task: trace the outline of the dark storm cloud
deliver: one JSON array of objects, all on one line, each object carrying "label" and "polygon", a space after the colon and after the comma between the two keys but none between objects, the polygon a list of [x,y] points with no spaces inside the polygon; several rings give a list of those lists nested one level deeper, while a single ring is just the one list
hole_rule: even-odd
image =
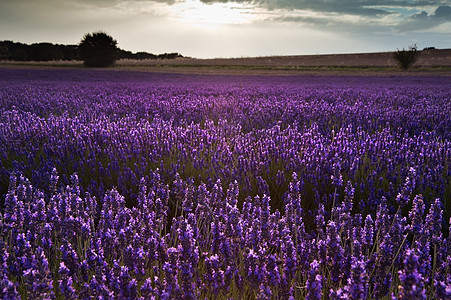
[{"label": "dark storm cloud", "polygon": [[415,14],[401,23],[399,27],[401,31],[410,31],[423,30],[427,29],[432,28],[446,22],[451,22],[451,6],[439,6],[432,15],[427,13],[428,12],[423,11],[419,13]]},{"label": "dark storm cloud", "polygon": [[442,6],[438,7],[433,16],[434,19],[444,20],[447,21],[451,21],[451,6]]},{"label": "dark storm cloud", "polygon": [[270,9],[306,10],[311,10],[317,12],[324,12],[343,13],[364,16],[374,16],[391,14],[393,11],[387,8],[394,7],[409,9],[425,6],[439,6],[448,3],[448,1],[420,1],[390,0],[381,1],[373,0],[322,0],[315,1],[307,0],[199,0],[202,2],[207,4],[232,2],[233,3],[239,3],[250,4],[263,7]]}]

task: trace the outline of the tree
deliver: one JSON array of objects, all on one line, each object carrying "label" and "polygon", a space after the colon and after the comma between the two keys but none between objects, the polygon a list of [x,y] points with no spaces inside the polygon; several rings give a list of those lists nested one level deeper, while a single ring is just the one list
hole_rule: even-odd
[{"label": "tree", "polygon": [[107,34],[103,32],[93,32],[95,33],[85,35],[79,45],[79,52],[80,56],[84,63],[88,67],[106,67],[114,65],[117,57],[118,50],[117,45],[117,41]]},{"label": "tree", "polygon": [[5,46],[0,45],[0,60],[5,60],[10,59],[11,55],[11,54],[8,48]]},{"label": "tree", "polygon": [[403,49],[401,50],[398,49],[394,54],[394,57],[397,62],[398,65],[401,69],[406,70],[410,68],[417,60],[419,56],[419,52],[417,51],[417,47],[417,45],[409,46],[408,50]]}]

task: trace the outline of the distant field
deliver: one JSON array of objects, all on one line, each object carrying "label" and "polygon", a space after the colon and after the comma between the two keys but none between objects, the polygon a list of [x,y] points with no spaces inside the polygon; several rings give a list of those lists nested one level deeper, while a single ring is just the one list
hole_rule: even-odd
[{"label": "distant field", "polygon": [[[125,65],[134,63],[151,66],[158,65],[179,65],[202,66],[244,66],[267,67],[290,67],[294,68],[311,67],[375,67],[392,68],[397,66],[396,62],[393,58],[393,52],[381,52],[379,53],[339,54],[323,55],[276,56],[260,57],[201,59],[182,58],[173,60],[155,60],[135,61],[121,60],[118,65]],[[420,58],[414,67],[451,67],[451,49],[445,49],[443,50],[432,50],[420,51]]]},{"label": "distant field", "polygon": [[[393,52],[345,54],[310,55],[230,58],[200,59],[192,58],[181,58],[169,60],[118,60],[115,69],[122,69],[158,72],[181,73],[222,74],[243,74],[264,75],[285,74],[289,75],[296,74],[311,74],[344,75],[348,74],[357,75],[370,75],[375,74],[386,75],[399,74],[416,75],[440,75],[451,76],[451,49],[421,50],[419,60],[409,72],[400,71],[393,57]],[[0,66],[16,66],[59,67],[82,67],[81,61],[34,62],[10,62],[2,61]]]}]

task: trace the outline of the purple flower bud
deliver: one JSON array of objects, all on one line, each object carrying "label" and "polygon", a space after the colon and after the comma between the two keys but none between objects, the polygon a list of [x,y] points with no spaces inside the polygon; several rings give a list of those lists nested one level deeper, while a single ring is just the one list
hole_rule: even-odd
[{"label": "purple flower bud", "polygon": [[399,299],[426,299],[426,292],[424,288],[424,280],[422,276],[418,272],[418,266],[419,264],[418,257],[413,250],[407,250],[405,254],[404,265],[404,269],[399,271],[400,286]]},{"label": "purple flower bud", "polygon": [[34,299],[41,298],[54,298],[53,285],[53,280],[50,271],[47,259],[42,249],[39,246],[31,259],[31,267],[25,270],[23,274],[24,281],[27,288],[27,292],[30,297]]},{"label": "purple flower bud", "polygon": [[204,286],[204,290],[214,294],[217,297],[221,291],[224,287],[224,272],[220,268],[221,263],[217,254],[205,258],[205,269],[204,278],[205,282]]},{"label": "purple flower bud", "polygon": [[193,229],[186,219],[182,219],[180,226],[177,231],[178,231],[178,236],[180,243],[178,246],[179,260],[178,267],[180,276],[179,281],[180,286],[186,298],[196,298],[196,285],[194,280],[199,258],[198,248],[196,242],[194,234]]},{"label": "purple flower bud", "polygon": [[417,195],[413,200],[412,207],[411,211],[409,212],[410,224],[409,228],[410,232],[414,235],[418,235],[423,233],[423,217],[425,206],[423,201],[423,197],[421,195]]},{"label": "purple flower bud", "polygon": [[318,300],[322,299],[322,277],[320,274],[320,266],[317,260],[313,260],[313,261],[310,265],[308,272],[306,284],[306,295],[305,299],[308,300]]},{"label": "purple flower bud", "polygon": [[162,268],[164,272],[165,276],[164,290],[161,295],[161,299],[171,299],[182,296],[182,292],[179,286],[177,276],[178,278],[178,266],[177,262],[178,258],[178,250],[175,248],[167,248],[168,261],[164,263]]},{"label": "purple flower bud", "polygon": [[437,199],[432,203],[427,215],[425,219],[425,228],[424,226],[425,235],[430,239],[433,244],[439,245],[442,239],[442,232],[443,213],[441,200]]},{"label": "purple flower bud", "polygon": [[367,299],[368,285],[368,276],[366,270],[366,265],[363,259],[363,255],[360,258],[352,257],[351,270],[351,275],[348,279],[348,283],[345,289],[348,293],[350,299],[363,299],[361,300]]},{"label": "purple flower bud", "polygon": [[277,287],[279,286],[281,281],[281,277],[279,268],[276,256],[274,254],[270,254],[272,255],[267,256],[267,260],[266,264],[264,268],[264,272],[266,276],[267,285],[273,287]]},{"label": "purple flower bud", "polygon": [[66,267],[64,263],[65,262],[61,262],[60,267],[58,273],[60,275],[60,279],[58,280],[59,284],[59,287],[60,291],[64,298],[69,299],[77,298],[76,297],[77,294],[76,291],[73,287],[73,280],[71,275],[70,277],[70,271]]},{"label": "purple flower bud", "polygon": [[340,240],[338,229],[336,223],[330,220],[327,225],[326,232],[327,258],[327,262],[329,266],[331,274],[330,279],[334,286],[338,285],[343,278],[344,274],[343,266],[345,265],[344,257],[344,251],[341,245]]},{"label": "purple flower bud", "polygon": [[365,217],[365,222],[363,232],[363,240],[364,246],[367,250],[368,249],[372,246],[373,242],[374,230],[374,223],[371,217],[371,215],[367,215],[366,219]]},{"label": "purple flower bud", "polygon": [[404,184],[401,188],[396,198],[396,200],[401,207],[405,206],[409,201],[412,193],[415,187],[416,171],[412,166],[409,170],[409,174],[406,178]]},{"label": "purple flower bud", "polygon": [[264,271],[262,267],[261,268],[260,258],[252,249],[248,249],[247,253],[245,253],[244,258],[244,269],[246,277],[245,277],[247,281],[253,289],[257,290],[263,282],[264,278]]}]

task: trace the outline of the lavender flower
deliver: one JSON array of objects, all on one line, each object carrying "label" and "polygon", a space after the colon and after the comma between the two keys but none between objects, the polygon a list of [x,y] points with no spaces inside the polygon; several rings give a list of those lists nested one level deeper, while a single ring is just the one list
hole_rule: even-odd
[{"label": "lavender flower", "polygon": [[76,291],[73,287],[73,280],[71,275],[70,277],[70,270],[65,266],[64,262],[61,262],[58,273],[60,275],[60,279],[58,280],[59,284],[59,288],[61,293],[64,298],[68,299],[75,298],[76,296]]},{"label": "lavender flower", "polygon": [[180,226],[177,231],[180,242],[177,249],[179,254],[179,258],[178,265],[180,275],[179,280],[180,287],[184,293],[184,297],[189,298],[196,298],[196,285],[194,280],[193,280],[196,276],[196,272],[197,266],[199,259],[199,255],[193,230],[191,226],[185,219],[180,222]]},{"label": "lavender flower", "polygon": [[11,300],[20,298],[20,294],[18,293],[16,285],[11,281],[9,279],[7,275],[3,273],[0,284],[0,295],[2,299],[11,299]]},{"label": "lavender flower", "polygon": [[423,203],[423,198],[421,195],[417,195],[413,200],[412,208],[410,212],[409,213],[410,223],[411,223],[409,228],[411,233],[414,235],[419,235],[423,233],[423,217],[425,206],[424,201]]},{"label": "lavender flower", "polygon": [[23,274],[24,281],[27,288],[28,295],[32,298],[54,298],[53,286],[53,282],[50,271],[47,259],[44,254],[43,250],[38,247],[35,254],[31,259],[31,264],[30,268],[25,270]]},{"label": "lavender flower", "polygon": [[372,286],[373,296],[378,298],[386,296],[389,292],[389,290],[392,280],[391,274],[388,270],[392,262],[393,258],[395,254],[393,246],[390,241],[392,237],[387,233],[382,240],[379,246],[379,251],[373,255],[375,260],[374,270],[371,270],[372,275],[370,279],[370,283]]},{"label": "lavender flower", "polygon": [[219,256],[216,254],[205,259],[205,269],[204,278],[205,282],[204,286],[204,290],[212,293],[216,298],[224,287],[224,271],[220,269],[220,261]]},{"label": "lavender flower", "polygon": [[418,266],[419,264],[418,257],[413,250],[407,250],[405,254],[404,265],[404,269],[399,271],[400,286],[399,299],[426,299],[426,293],[424,287],[424,280],[422,276],[418,272]]},{"label": "lavender flower", "polygon": [[257,295],[256,299],[261,300],[268,300],[272,299],[272,292],[270,288],[266,286],[262,283],[260,287],[260,290],[258,296]]},{"label": "lavender flower", "polygon": [[152,287],[152,280],[149,278],[147,278],[142,285],[140,290],[141,296],[142,297],[146,299],[148,299],[152,298],[153,295],[154,297],[154,290]]},{"label": "lavender flower", "polygon": [[344,261],[344,251],[340,243],[340,239],[336,223],[330,220],[327,225],[326,232],[327,240],[326,238],[327,252],[327,263],[330,269],[331,275],[330,279],[332,282],[333,286],[338,286],[341,281],[344,277],[343,267],[345,262]]},{"label": "lavender flower", "polygon": [[178,266],[177,262],[178,258],[178,250],[175,248],[168,248],[167,251],[169,260],[163,264],[163,270],[165,275],[165,279],[164,290],[161,295],[161,299],[169,299],[178,297],[182,295],[182,292],[179,285],[177,277],[178,277]]},{"label": "lavender flower", "polygon": [[389,231],[391,222],[389,214],[387,205],[387,201],[385,197],[382,197],[381,202],[378,206],[376,215],[375,226],[375,232],[376,230],[378,236],[380,237],[384,237],[387,232]]},{"label": "lavender flower", "polygon": [[312,260],[314,261],[310,264],[310,268],[308,272],[308,275],[306,283],[306,295],[305,299],[308,300],[318,300],[322,299],[322,277],[320,274],[320,266],[317,260]]},{"label": "lavender flower", "polygon": [[363,242],[363,248],[369,250],[373,243],[374,233],[374,223],[371,217],[371,215],[367,215],[365,219],[365,222],[363,232],[363,236],[362,240]]},{"label": "lavender flower", "polygon": [[409,170],[408,178],[407,176],[404,183],[404,184],[401,188],[401,189],[396,198],[396,200],[401,207],[405,206],[409,201],[412,193],[415,187],[416,181],[416,171],[412,166]]},{"label": "lavender flower", "polygon": [[342,186],[343,184],[343,178],[341,172],[340,173],[341,166],[340,162],[338,160],[334,162],[333,165],[332,170],[333,168],[333,173],[331,176],[333,186],[337,187],[337,188]]},{"label": "lavender flower", "polygon": [[325,233],[324,228],[325,224],[324,209],[324,205],[322,204],[320,204],[315,217],[315,222],[317,231],[317,235],[319,239],[325,239]]},{"label": "lavender flower", "polygon": [[264,267],[264,273],[266,276],[266,282],[267,286],[272,287],[277,287],[280,285],[281,281],[281,277],[278,264],[277,257],[273,254],[272,254],[267,257],[267,261]]},{"label": "lavender flower", "polygon": [[252,288],[256,290],[260,287],[264,280],[265,275],[262,266],[260,257],[251,249],[248,249],[244,256],[244,268],[246,277],[245,277],[247,281]]},{"label": "lavender flower", "polygon": [[443,212],[442,208],[442,204],[440,200],[436,199],[432,204],[427,215],[425,219],[425,228],[424,226],[425,235],[429,237],[432,243],[437,245],[441,242],[442,236],[441,229],[442,231],[442,224],[443,220],[442,216]]},{"label": "lavender flower", "polygon": [[69,275],[75,277],[79,268],[80,264],[78,255],[70,243],[65,244],[61,245],[60,249],[61,253],[61,259],[65,264],[66,268],[70,271]]},{"label": "lavender flower", "polygon": [[363,256],[357,257],[353,256],[351,266],[351,276],[347,279],[347,284],[344,289],[345,289],[350,299],[367,299],[368,287],[368,275],[366,271],[366,265]]},{"label": "lavender flower", "polygon": [[282,258],[284,263],[284,273],[283,273],[287,281],[290,282],[294,277],[296,270],[297,261],[296,252],[291,235],[288,229],[286,227],[283,232],[283,239],[281,247],[282,254]]}]

